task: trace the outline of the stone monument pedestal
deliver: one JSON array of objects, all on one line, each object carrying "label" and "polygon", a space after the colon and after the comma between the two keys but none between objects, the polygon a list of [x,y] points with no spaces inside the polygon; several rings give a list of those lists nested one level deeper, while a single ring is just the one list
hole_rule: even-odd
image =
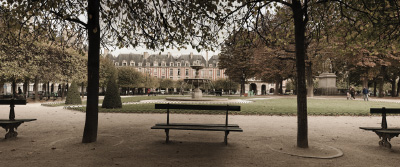
[{"label": "stone monument pedestal", "polygon": [[333,73],[329,73],[325,72],[321,74],[316,78],[319,78],[319,85],[316,94],[321,95],[336,95],[337,93],[336,80],[337,76]]}]

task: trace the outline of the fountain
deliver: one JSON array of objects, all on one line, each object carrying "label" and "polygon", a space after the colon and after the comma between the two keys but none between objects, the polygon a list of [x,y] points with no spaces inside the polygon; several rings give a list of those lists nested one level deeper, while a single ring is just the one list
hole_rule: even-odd
[{"label": "fountain", "polygon": [[195,87],[192,93],[192,94],[191,98],[183,97],[167,97],[166,100],[171,101],[226,101],[229,99],[225,98],[203,98],[202,96],[202,92],[199,86],[210,83],[210,79],[200,78],[199,71],[200,70],[204,68],[203,66],[199,65],[194,65],[190,67],[195,70],[196,70],[195,74],[195,78],[188,79],[184,79],[184,81],[185,83],[193,85]]}]

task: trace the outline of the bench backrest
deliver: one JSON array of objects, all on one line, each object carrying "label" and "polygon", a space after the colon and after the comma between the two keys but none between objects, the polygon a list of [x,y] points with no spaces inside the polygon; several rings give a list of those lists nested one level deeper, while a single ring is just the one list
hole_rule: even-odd
[{"label": "bench backrest", "polygon": [[25,105],[27,104],[26,100],[18,100],[12,99],[8,99],[6,100],[0,100],[0,105],[8,105],[12,104],[17,105]]},{"label": "bench backrest", "polygon": [[155,104],[155,109],[179,109],[196,110],[217,110],[234,111],[240,111],[240,106],[219,105],[191,105],[173,104]]},{"label": "bench backrest", "polygon": [[370,112],[371,114],[386,113],[400,113],[400,108],[388,108],[382,107],[384,108],[370,108]]},{"label": "bench backrest", "polygon": [[387,113],[391,114],[390,113],[394,114],[396,113],[400,113],[400,109],[398,108],[388,108],[382,107],[384,108],[370,108],[370,113],[373,114],[377,114],[381,113],[382,114],[382,118],[381,127],[383,129],[387,129],[388,126],[387,125],[386,115]]}]

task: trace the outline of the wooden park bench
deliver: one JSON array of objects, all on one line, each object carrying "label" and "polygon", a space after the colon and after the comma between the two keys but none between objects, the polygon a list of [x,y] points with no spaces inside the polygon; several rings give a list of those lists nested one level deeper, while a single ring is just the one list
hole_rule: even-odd
[{"label": "wooden park bench", "polygon": [[[158,123],[150,129],[164,129],[166,134],[166,143],[170,142],[169,141],[169,130],[190,130],[213,131],[221,131],[225,132],[224,142],[227,146],[228,141],[227,137],[230,132],[244,132],[237,124],[228,124],[228,111],[240,111],[240,106],[233,106],[225,105],[227,106],[217,105],[192,105],[170,104],[155,104],[155,109],[167,109],[167,123]],[[175,109],[180,110],[180,109],[187,110],[221,110],[226,111],[226,117],[225,124],[206,124],[184,123],[170,123],[169,119],[170,111],[171,109]]]},{"label": "wooden park bench", "polygon": [[1,99],[0,101],[0,105],[10,105],[10,108],[9,119],[0,119],[0,126],[5,129],[7,133],[6,132],[5,139],[17,137],[18,133],[17,134],[16,130],[22,123],[27,122],[34,121],[37,119],[15,119],[15,113],[14,109],[15,105],[26,105],[26,100],[5,99]]},{"label": "wooden park bench", "polygon": [[398,108],[388,108],[382,107],[384,108],[370,108],[370,113],[373,114],[382,114],[382,116],[381,127],[360,127],[360,129],[371,131],[375,132],[381,140],[379,141],[379,145],[390,149],[391,147],[391,145],[390,140],[395,137],[398,137],[400,133],[400,129],[399,127],[395,128],[391,127],[389,128],[387,125],[386,115],[389,114],[398,114],[400,113],[400,109]]}]

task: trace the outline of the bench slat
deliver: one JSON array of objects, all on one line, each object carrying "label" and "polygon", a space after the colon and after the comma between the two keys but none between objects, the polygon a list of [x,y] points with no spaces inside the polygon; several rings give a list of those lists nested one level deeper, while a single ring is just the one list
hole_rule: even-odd
[{"label": "bench slat", "polygon": [[[360,129],[367,130],[372,130],[370,131],[379,130],[385,130],[381,128],[383,127],[359,127]],[[387,128],[387,130],[400,130],[400,127],[396,127],[398,128],[395,127],[393,128]]]},{"label": "bench slat", "polygon": [[[211,127],[225,127],[225,124],[204,124],[188,123],[171,123],[168,125],[165,123],[157,123],[156,126],[196,126]],[[228,127],[239,127],[239,125],[235,124],[228,124]]]},{"label": "bench slat", "polygon": [[386,113],[400,113],[400,108],[384,108],[386,109],[380,108],[370,108],[370,112],[371,114],[374,113],[382,113],[383,111],[384,109]]},{"label": "bench slat", "polygon": [[[38,119],[15,119],[15,121],[21,121],[26,122],[35,121]],[[0,119],[0,121],[11,121],[8,119]]]},{"label": "bench slat", "polygon": [[376,132],[390,134],[400,134],[400,129],[396,130],[392,130],[388,129],[389,130],[376,130]]},{"label": "bench slat", "polygon": [[237,127],[211,127],[193,126],[154,126],[150,128],[153,129],[167,129],[184,130],[197,130],[214,131],[228,131],[239,132],[243,132],[243,130],[241,128]]},{"label": "bench slat", "polygon": [[26,105],[27,104],[26,101],[27,100],[0,100],[0,105],[10,105],[12,101],[13,101],[13,104],[16,105]]},{"label": "bench slat", "polygon": [[240,111],[240,106],[236,106],[218,105],[189,105],[171,104],[155,104],[155,109],[179,109],[196,110],[223,110],[236,111]]}]

